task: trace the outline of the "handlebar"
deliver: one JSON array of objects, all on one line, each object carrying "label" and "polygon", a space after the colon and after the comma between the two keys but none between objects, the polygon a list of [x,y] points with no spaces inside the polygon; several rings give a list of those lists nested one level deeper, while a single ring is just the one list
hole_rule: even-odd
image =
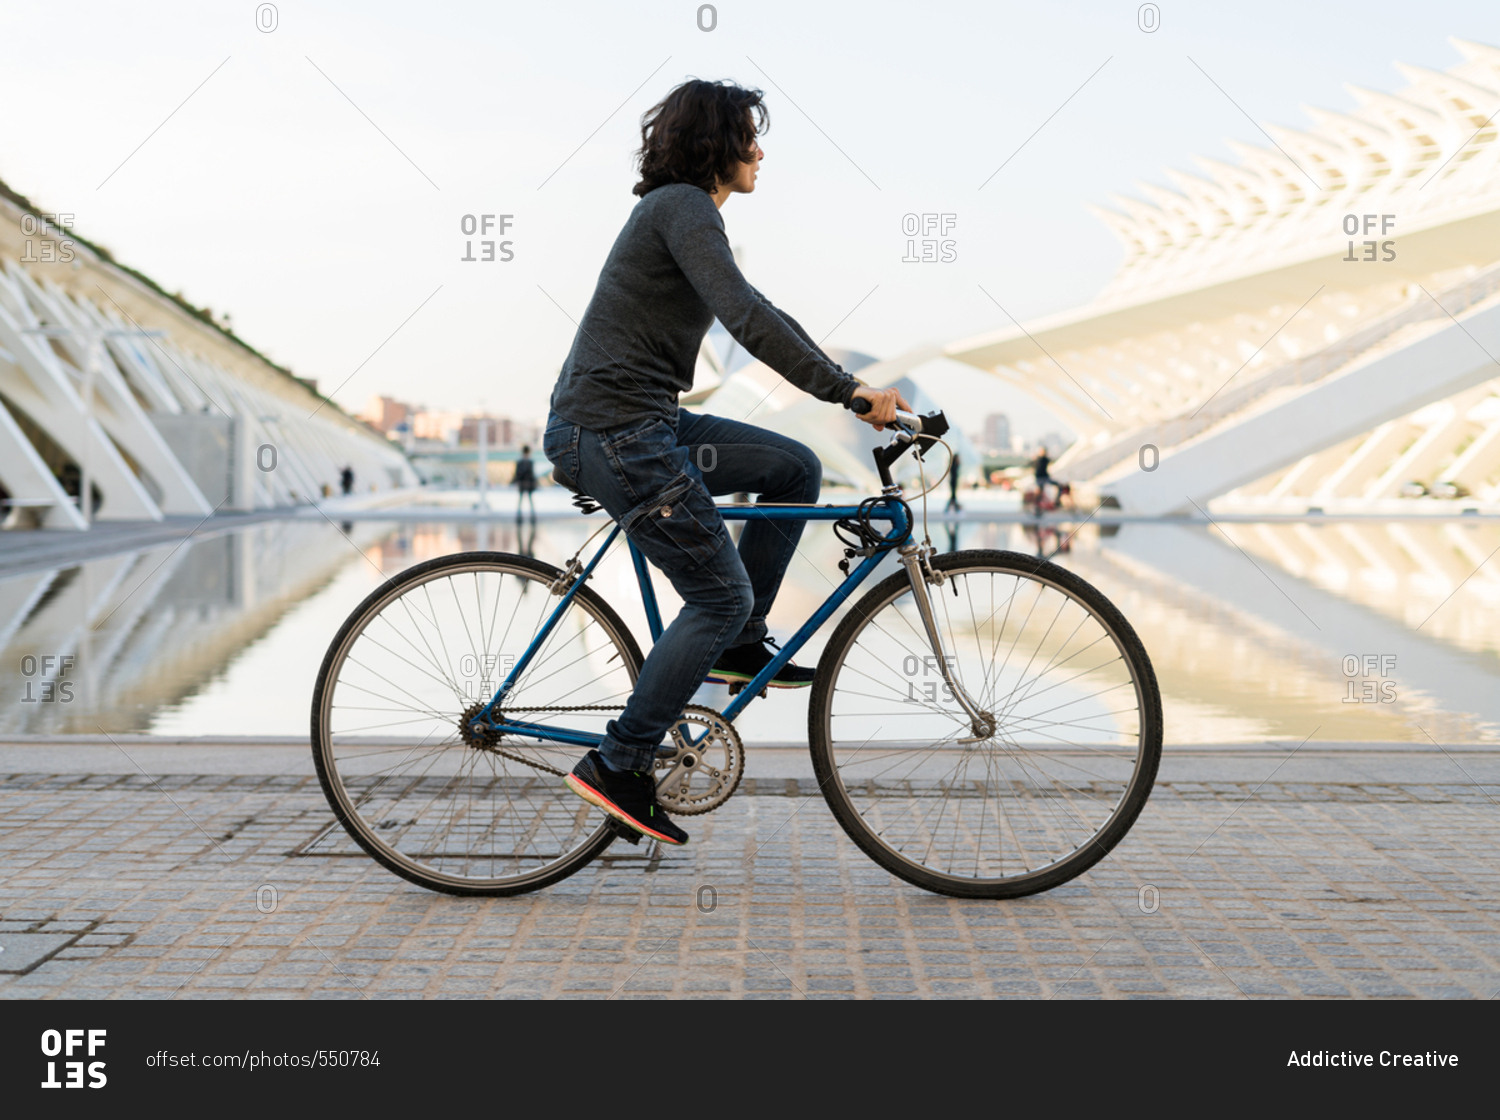
[{"label": "handlebar", "polygon": [[[894,486],[889,467],[906,451],[914,447],[919,458],[923,456],[925,448],[933,446],[930,440],[922,446],[918,446],[918,436],[929,436],[934,441],[948,432],[950,425],[941,411],[922,416],[897,408],[895,423],[902,429],[889,446],[876,449],[872,452],[882,484],[887,488]],[[864,398],[855,398],[850,405],[850,410],[859,415],[867,414],[872,407],[870,401]]]},{"label": "handlebar", "polygon": [[[924,420],[929,420],[943,415],[936,412],[932,417],[926,418],[904,410],[896,409],[896,421],[909,429],[914,433],[922,433],[924,429]],[[867,398],[857,397],[850,403],[850,410],[859,416],[868,413],[872,407],[871,402]]]}]

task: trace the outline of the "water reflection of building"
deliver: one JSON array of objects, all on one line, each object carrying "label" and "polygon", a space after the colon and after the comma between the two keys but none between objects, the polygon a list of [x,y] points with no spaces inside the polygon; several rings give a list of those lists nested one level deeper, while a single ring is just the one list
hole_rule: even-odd
[{"label": "water reflection of building", "polygon": [[1500,574],[1485,562],[1500,546],[1500,527],[1493,522],[1446,520],[1430,523],[1416,519],[1403,521],[1345,522],[1321,525],[1270,523],[1224,525],[1224,533],[1249,554],[1346,601],[1358,604],[1396,623],[1475,655],[1500,656]]},{"label": "water reflection of building", "polygon": [[1220,527],[1125,524],[1112,538],[1068,563],[1110,595],[1141,633],[1157,664],[1164,691],[1210,711],[1260,719],[1268,736],[1316,736],[1321,740],[1495,740],[1500,730],[1500,578],[1470,562],[1476,551],[1500,548],[1500,526],[1414,519],[1403,522],[1324,524],[1227,524]]},{"label": "water reflection of building", "polygon": [[[356,549],[379,559],[379,541],[401,534],[377,523],[354,523],[345,533],[327,523],[281,520],[141,551],[104,557],[77,565],[0,579],[0,677],[8,702],[0,706],[0,731],[23,734],[146,731],[155,716],[205,687],[351,564],[369,565]],[[202,733],[235,735],[256,722],[255,705],[281,704],[287,697],[245,695],[238,716]],[[305,706],[311,679],[285,682],[285,689]],[[40,699],[48,681],[52,681],[52,699]],[[66,701],[61,698],[63,681],[71,683]],[[319,640],[325,645],[335,630],[328,628]]]},{"label": "water reflection of building", "polygon": [[1445,72],[1398,65],[1409,85],[1395,94],[1353,88],[1358,107],[1346,114],[1309,109],[1314,123],[1306,132],[1266,125],[1275,146],[1231,145],[1240,163],[1198,160],[1205,176],[1166,171],[1174,189],[1143,185],[1144,199],[1117,197],[1097,213],[1124,244],[1125,259],[1111,283],[1086,307],[948,346],[946,353],[1015,384],[1056,412],[1081,437],[1053,468],[1058,478],[1086,482],[1127,509],[1148,514],[1192,510],[1193,503],[1255,509],[1404,508],[1427,495],[1463,503],[1500,503],[1500,385],[1493,356],[1500,353],[1500,144],[1491,111],[1500,100],[1500,49],[1454,40],[1463,60]]}]

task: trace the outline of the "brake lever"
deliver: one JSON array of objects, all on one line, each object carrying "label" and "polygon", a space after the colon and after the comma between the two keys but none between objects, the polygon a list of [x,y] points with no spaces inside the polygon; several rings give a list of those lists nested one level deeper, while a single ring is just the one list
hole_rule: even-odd
[{"label": "brake lever", "polygon": [[[919,459],[925,459],[925,453],[944,435],[950,430],[944,412],[938,411],[921,417],[922,426],[920,431],[915,431],[903,425],[903,429],[909,433],[907,437],[909,442],[916,442],[913,452]],[[918,442],[918,436],[926,439],[926,443]]]}]

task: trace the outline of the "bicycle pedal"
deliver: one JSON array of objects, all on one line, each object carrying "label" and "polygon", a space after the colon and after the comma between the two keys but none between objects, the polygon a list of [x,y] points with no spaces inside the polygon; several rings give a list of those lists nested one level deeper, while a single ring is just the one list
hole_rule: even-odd
[{"label": "bicycle pedal", "polygon": [[[737,694],[746,687],[747,682],[741,681],[728,682],[728,692],[731,697]],[[760,697],[765,699],[768,695],[768,685],[760,690]]]},{"label": "bicycle pedal", "polygon": [[625,825],[611,816],[607,821],[611,830],[618,839],[622,839],[633,845],[638,845],[642,837],[641,833]]}]

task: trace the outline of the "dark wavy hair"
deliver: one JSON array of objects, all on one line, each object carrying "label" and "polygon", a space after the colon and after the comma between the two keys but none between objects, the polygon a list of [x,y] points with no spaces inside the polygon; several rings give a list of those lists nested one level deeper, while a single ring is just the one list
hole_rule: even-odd
[{"label": "dark wavy hair", "polygon": [[681,182],[696,185],[710,193],[737,173],[739,163],[753,161],[756,135],[769,129],[769,115],[759,89],[745,89],[729,81],[713,82],[693,78],[673,88],[665,98],[642,116],[642,146],[635,155],[641,178],[632,191],[641,197],[663,184]]}]

